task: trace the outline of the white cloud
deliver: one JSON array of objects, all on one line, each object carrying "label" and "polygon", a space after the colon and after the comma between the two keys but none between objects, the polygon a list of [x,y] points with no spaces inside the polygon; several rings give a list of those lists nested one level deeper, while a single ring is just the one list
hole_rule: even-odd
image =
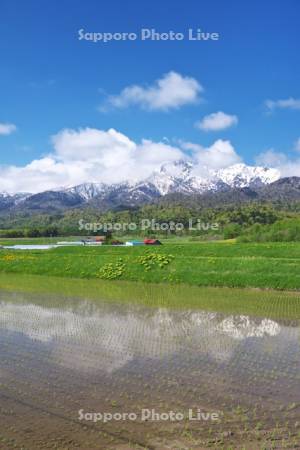
[{"label": "white cloud", "polygon": [[9,135],[16,131],[17,129],[16,125],[9,123],[0,123],[0,135]]},{"label": "white cloud", "polygon": [[196,103],[199,99],[199,95],[203,90],[203,88],[197,80],[191,77],[183,76],[181,74],[171,71],[156,81],[153,85],[147,86],[134,85],[124,88],[119,95],[111,96],[108,97],[108,104],[117,108],[124,108],[132,105],[136,105],[148,110],[160,110],[165,111],[178,108],[186,104]]},{"label": "white cloud", "polygon": [[107,167],[115,165],[117,159],[122,165],[124,161],[130,158],[131,154],[136,149],[136,144],[123,134],[113,129],[106,131],[89,128],[85,128],[78,131],[70,129],[64,129],[52,138],[57,158],[66,161],[83,160],[88,160],[92,162],[101,160]]},{"label": "white cloud", "polygon": [[204,147],[199,144],[188,141],[179,140],[178,143],[178,144],[182,149],[187,151],[196,153],[205,149],[205,147]]},{"label": "white cloud", "polygon": [[0,166],[0,191],[17,192],[38,192],[63,186],[73,186],[87,181],[113,183],[129,180],[135,180],[142,179],[148,176],[163,163],[180,159],[185,156],[182,150],[162,142],[155,142],[148,140],[144,140],[140,143],[136,143],[123,134],[113,129],[106,131],[88,128],[78,130],[64,129],[52,138],[54,149],[52,153],[42,158],[34,160],[25,166]]},{"label": "white cloud", "polygon": [[257,164],[278,169],[282,177],[287,177],[296,176],[300,177],[300,157],[289,158],[286,154],[271,149],[258,155],[255,160]]},{"label": "white cloud", "polygon": [[300,152],[300,138],[298,138],[298,139],[295,143],[294,149],[299,152]]},{"label": "white cloud", "polygon": [[294,158],[296,159],[292,159],[285,161],[287,162],[277,167],[274,167],[279,170],[282,177],[290,177],[295,176],[300,177],[300,158]]},{"label": "white cloud", "polygon": [[[228,167],[234,164],[241,163],[242,159],[237,153],[230,141],[219,139],[207,147],[192,142],[180,141],[175,145],[164,142],[156,142],[144,139],[140,142],[135,142],[125,135],[113,129],[105,130],[90,128],[85,128],[80,130],[64,129],[52,137],[53,150],[50,154],[32,161],[24,166],[0,166],[0,191],[15,192],[39,192],[64,186],[72,186],[87,182],[96,182],[115,183],[127,180],[134,181],[144,179],[163,164],[182,159],[189,160],[194,163],[194,175],[207,176],[209,171]],[[300,176],[300,157],[289,158],[283,153],[270,149],[257,156],[256,164],[277,168],[283,176]]]},{"label": "white cloud", "polygon": [[213,113],[206,116],[200,121],[196,122],[195,125],[198,128],[204,131],[217,131],[226,129],[235,125],[238,123],[238,117],[235,115],[230,115],[220,111],[219,112]]},{"label": "white cloud", "polygon": [[290,98],[278,100],[266,100],[265,103],[266,108],[270,111],[272,111],[276,109],[285,109],[300,110],[300,99],[296,99],[292,97],[290,97]]},{"label": "white cloud", "polygon": [[192,160],[195,165],[195,174],[204,174],[209,169],[218,169],[242,161],[229,141],[218,140],[209,147],[205,148],[198,144],[185,142],[175,145],[164,142],[156,142],[144,139],[138,144],[125,135],[113,129],[107,131],[91,128],[85,128],[80,130],[64,129],[52,137],[53,149],[51,153],[24,166],[0,166],[0,191],[17,192],[39,192],[59,188],[63,186],[72,186],[87,182],[96,182],[115,183],[127,180],[134,181],[144,179],[163,164],[181,159]]},{"label": "white cloud", "polygon": [[276,152],[275,150],[271,149],[269,149],[264,152],[260,153],[255,159],[256,164],[266,167],[277,167],[281,166],[287,162],[287,157],[284,153],[280,152]]},{"label": "white cloud", "polygon": [[210,147],[206,148],[199,148],[198,152],[195,153],[195,157],[197,164],[200,168],[204,166],[210,169],[219,169],[227,167],[231,165],[236,164],[242,162],[241,158],[236,152],[230,141],[226,140],[219,139],[213,143]]},{"label": "white cloud", "polygon": [[243,162],[241,157],[236,152],[230,141],[219,139],[210,146],[206,147],[191,142],[181,141],[180,144],[181,148],[190,154],[190,158],[194,164],[193,171],[194,175],[202,177],[208,177],[212,171],[224,168]]}]

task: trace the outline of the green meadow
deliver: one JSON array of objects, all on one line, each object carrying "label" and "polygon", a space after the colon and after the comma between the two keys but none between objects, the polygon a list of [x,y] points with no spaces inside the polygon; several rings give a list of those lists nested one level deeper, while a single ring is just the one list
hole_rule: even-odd
[{"label": "green meadow", "polygon": [[223,242],[200,243],[196,242],[182,243],[174,242],[167,245],[146,247],[117,247],[111,246],[87,247],[63,247],[47,250],[0,250],[0,272],[7,273],[41,275],[69,278],[129,281],[150,283],[183,284],[194,286],[210,286],[244,288],[255,288],[285,290],[298,290],[300,286],[300,243],[237,243],[233,241]]}]

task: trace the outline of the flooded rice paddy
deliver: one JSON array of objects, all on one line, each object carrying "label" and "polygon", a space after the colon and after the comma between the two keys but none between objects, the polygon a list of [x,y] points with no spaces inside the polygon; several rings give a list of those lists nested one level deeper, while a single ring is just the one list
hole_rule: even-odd
[{"label": "flooded rice paddy", "polygon": [[[141,305],[79,299],[53,295],[0,291],[0,450],[17,449],[31,450],[50,449],[196,449],[219,448],[229,449],[300,448],[300,321],[235,314],[228,314],[194,309],[153,308]],[[99,421],[81,420],[79,411],[86,413],[135,413],[138,419]],[[172,411],[184,415],[183,420],[142,420],[141,413],[142,409],[153,410],[159,414]],[[217,415],[218,420],[188,420],[189,409]]]}]

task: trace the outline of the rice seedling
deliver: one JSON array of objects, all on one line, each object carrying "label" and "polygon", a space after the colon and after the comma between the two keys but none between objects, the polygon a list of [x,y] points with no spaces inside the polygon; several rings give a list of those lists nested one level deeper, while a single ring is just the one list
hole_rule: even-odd
[{"label": "rice seedling", "polygon": [[[67,285],[64,292],[57,291],[57,279],[45,278],[40,291],[35,290],[39,277],[21,279],[20,291],[15,289],[15,280],[8,275],[0,280],[7,289],[0,291],[0,357],[1,391],[5,396],[1,398],[1,437],[16,440],[8,442],[8,449],[13,444],[36,450],[26,429],[35,424],[34,433],[40,443],[45,443],[52,429],[61,429],[65,439],[59,441],[54,437],[53,443],[59,448],[77,448],[71,441],[75,438],[78,448],[99,448],[99,441],[104,448],[121,445],[155,448],[158,442],[174,442],[174,436],[181,437],[183,447],[240,448],[245,441],[268,446],[271,437],[283,448],[294,443],[298,432],[299,378],[300,345],[299,336],[299,319],[292,315],[296,310],[297,294],[289,294],[266,292],[260,297],[256,291],[237,295],[233,289],[228,291],[191,286],[179,287],[176,299],[176,289],[148,284],[131,286],[128,282],[93,280]],[[154,408],[160,411],[175,409],[185,412],[185,420],[178,423],[127,422],[102,424],[78,423],[77,411],[82,408],[86,411],[139,411],[143,408]],[[187,420],[188,409],[198,407],[206,411],[218,411],[221,419],[215,423],[193,423]],[[168,270],[168,266],[156,269],[156,261],[151,270]],[[11,398],[17,398],[19,403],[12,402]]]}]

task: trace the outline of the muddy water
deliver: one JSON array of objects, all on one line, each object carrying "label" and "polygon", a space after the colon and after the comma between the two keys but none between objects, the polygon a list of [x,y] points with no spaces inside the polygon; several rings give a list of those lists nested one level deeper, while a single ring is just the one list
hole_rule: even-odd
[{"label": "muddy water", "polygon": [[[120,449],[147,448],[151,449],[262,448],[298,448],[300,440],[300,356],[299,323],[238,315],[227,315],[196,310],[183,310],[159,309],[113,303],[2,292],[0,290],[0,449],[83,449]],[[116,413],[135,413],[136,420],[91,421],[88,414],[80,421],[83,413],[109,413],[117,417]],[[180,420],[142,420],[142,409],[153,410],[156,414],[178,412],[185,416]],[[189,408],[195,418],[198,410],[207,415],[192,421],[187,418]],[[210,414],[215,414],[216,420],[212,420]]]}]

